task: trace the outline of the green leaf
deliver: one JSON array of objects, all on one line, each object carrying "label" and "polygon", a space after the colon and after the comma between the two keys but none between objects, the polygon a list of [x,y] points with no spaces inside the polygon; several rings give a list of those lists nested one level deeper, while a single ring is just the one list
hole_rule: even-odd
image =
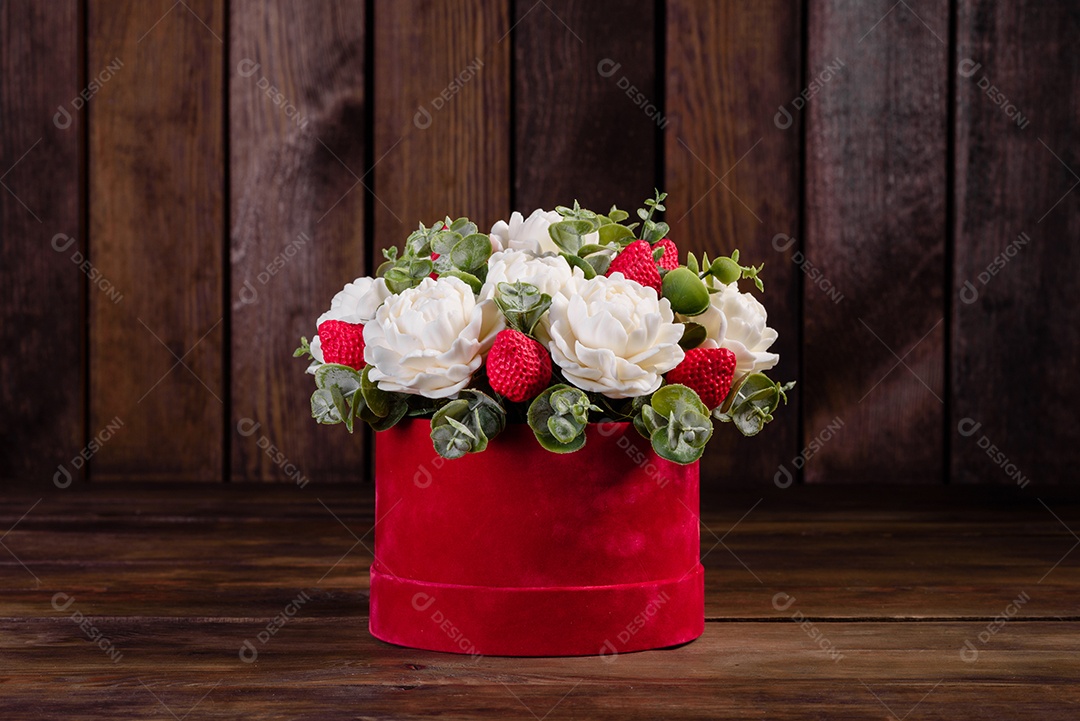
[{"label": "green leaf", "polygon": [[472,271],[486,263],[491,253],[491,239],[486,235],[475,233],[465,237],[454,246],[450,253],[450,261],[458,269],[464,271]]},{"label": "green leaf", "polygon": [[703,326],[697,323],[691,322],[685,322],[683,334],[678,344],[685,350],[696,348],[702,344],[707,338],[707,329]]},{"label": "green leaf", "polygon": [[696,274],[700,273],[699,272],[699,267],[698,262],[696,258],[693,253],[687,253],[687,262],[686,267]]},{"label": "green leaf", "polygon": [[585,276],[585,279],[590,279],[596,276],[597,272],[591,263],[577,255],[566,253],[559,254],[573,267],[581,268]]},{"label": "green leaf", "polygon": [[614,204],[606,216],[614,223],[620,223],[630,216],[627,212],[618,209]]},{"label": "green leaf", "polygon": [[448,255],[458,242],[459,242],[465,237],[458,233],[448,230],[444,230],[435,233],[431,240],[431,251],[440,255]]},{"label": "green leaf", "polygon": [[794,386],[794,382],[783,385],[776,383],[760,372],[748,375],[729,396],[725,403],[714,412],[714,416],[723,422],[733,422],[738,430],[745,435],[750,436],[755,435],[763,429],[765,425],[773,420],[773,413],[782,401],[787,402],[786,391]]},{"label": "green leaf", "polygon": [[375,381],[370,379],[370,372],[374,366],[368,365],[364,369],[361,375],[361,393],[367,405],[375,415],[381,418],[388,415],[393,404],[393,394],[380,389]]},{"label": "green leaf", "polygon": [[483,285],[479,278],[472,274],[467,272],[455,269],[451,269],[442,274],[449,276],[458,278],[468,284],[473,292],[479,294]]},{"label": "green leaf", "polygon": [[545,312],[549,309],[552,301],[551,296],[540,292],[539,288],[530,284],[519,281],[512,284],[503,282],[496,286],[497,293],[495,300],[510,327],[527,335],[532,335],[533,331]]},{"label": "green leaf", "polygon": [[599,242],[606,245],[620,242],[627,239],[633,239],[633,232],[626,226],[615,224],[601,226],[598,231]]},{"label": "green leaf", "polygon": [[612,249],[604,245],[596,244],[587,244],[579,248],[577,255],[583,258],[594,253],[608,251]]},{"label": "green leaf", "polygon": [[448,224],[450,230],[459,234],[463,237],[478,233],[478,226],[465,217],[461,217]]},{"label": "green leaf", "polygon": [[411,261],[408,267],[407,273],[412,281],[421,281],[430,275],[434,270],[434,264],[430,259],[424,258],[419,258]]},{"label": "green leaf", "polygon": [[646,405],[641,410],[640,417],[643,425],[646,430],[646,437],[651,437],[652,433],[666,425],[667,421],[656,412],[652,406]]},{"label": "green leaf", "polygon": [[548,229],[550,237],[560,249],[571,255],[576,255],[583,242],[581,237],[595,230],[593,224],[584,220],[565,220],[550,225]]},{"label": "green leaf", "polygon": [[341,423],[343,419],[341,414],[338,410],[333,393],[330,389],[318,389],[311,395],[311,408],[312,416],[319,424],[334,424]]},{"label": "green leaf", "polygon": [[408,405],[403,399],[395,398],[386,416],[370,422],[370,426],[377,432],[383,431],[392,427],[402,420],[406,415],[409,409]]},{"label": "green leaf", "polygon": [[649,438],[656,453],[661,457],[678,463],[687,464],[699,459],[713,432],[713,426],[707,409],[694,391],[683,385],[674,384],[663,387],[654,394],[647,405],[642,406],[639,419],[635,419],[635,427]]},{"label": "green leaf", "polygon": [[685,385],[677,384],[670,384],[663,387],[654,393],[650,403],[657,413],[665,417],[675,414],[680,416],[687,407],[697,410],[701,415],[708,416],[709,410],[701,401],[697,393]]},{"label": "green leaf", "polygon": [[457,458],[467,453],[484,451],[491,439],[505,428],[505,412],[495,400],[480,391],[468,389],[461,392],[462,397],[448,402],[437,411],[431,421],[432,430],[431,435],[434,447],[439,454],[447,458]]},{"label": "green leaf", "polygon": [[596,275],[605,275],[609,269],[614,257],[606,254],[594,254],[584,259],[593,269]]},{"label": "green leaf", "polygon": [[[528,422],[541,446],[550,451],[558,453],[568,453],[580,449],[585,443],[585,424],[579,420],[581,414],[576,410],[582,406],[586,409],[593,407],[587,395],[582,391],[565,384],[560,384],[547,389],[534,399],[528,410]],[[556,408],[564,410],[560,413]]]},{"label": "green leaf", "polygon": [[572,443],[580,434],[581,430],[580,426],[565,416],[559,415],[551,415],[547,421],[547,427],[553,437],[560,443],[564,445]]},{"label": "green leaf", "polygon": [[315,373],[315,380],[317,388],[322,389],[337,388],[344,397],[349,397],[361,386],[362,378],[361,374],[351,367],[339,364],[328,363],[321,366]]},{"label": "green leaf", "polygon": [[300,340],[300,345],[293,353],[293,357],[311,356],[311,353],[309,343],[306,337],[302,336]]},{"label": "green leaf", "polygon": [[700,459],[704,451],[704,444],[698,445],[692,445],[686,442],[680,434],[674,443],[670,440],[668,429],[658,429],[651,435],[651,442],[654,450],[661,458],[685,465]]}]

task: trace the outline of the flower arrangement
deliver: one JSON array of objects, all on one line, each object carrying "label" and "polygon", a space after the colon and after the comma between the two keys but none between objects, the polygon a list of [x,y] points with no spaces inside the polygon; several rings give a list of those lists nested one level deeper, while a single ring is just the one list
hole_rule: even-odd
[{"label": "flower arrangement", "polygon": [[731,423],[746,436],[760,432],[794,383],[778,385],[763,374],[780,360],[769,349],[777,337],[760,302],[737,286],[745,279],[762,291],[761,266],[740,266],[738,252],[712,260],[689,253],[683,265],[665,222],[658,221],[666,194],[658,192],[636,212],[641,222],[626,223],[630,214],[613,206],[605,215],[574,205],[498,221],[487,235],[466,218],[446,219],[410,233],[402,250],[388,248],[376,275],[347,283],[316,322],[317,336],[302,341],[294,356],[309,357],[316,388],[311,398],[312,416],[321,424],[343,424],[352,433],[358,418],[380,432],[409,417],[429,418],[434,449],[447,460],[482,451],[511,422],[528,422],[541,446],[555,453],[570,453],[583,447],[588,422],[630,421],[661,457],[684,465],[698,459],[713,433],[712,418]]}]

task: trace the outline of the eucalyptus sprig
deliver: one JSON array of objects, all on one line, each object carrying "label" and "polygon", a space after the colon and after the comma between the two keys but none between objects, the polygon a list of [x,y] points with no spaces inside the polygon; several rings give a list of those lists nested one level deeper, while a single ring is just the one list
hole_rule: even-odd
[{"label": "eucalyptus sprig", "polygon": [[534,285],[520,281],[513,283],[499,283],[496,288],[497,292],[495,302],[504,315],[508,326],[526,335],[532,336],[535,328],[544,314],[551,307],[552,299],[550,295],[542,292]]},{"label": "eucalyptus sprig", "polygon": [[642,406],[640,415],[635,417],[634,425],[641,434],[650,439],[653,449],[660,457],[682,464],[688,464],[700,458],[708,441],[712,436],[713,428],[708,409],[701,401],[696,392],[684,385],[673,384],[664,386],[654,393],[649,402]]},{"label": "eucalyptus sprig", "polygon": [[487,448],[488,442],[505,428],[506,420],[505,409],[494,399],[479,390],[467,389],[461,392],[458,398],[450,401],[437,410],[431,420],[431,438],[436,452],[441,456],[448,459],[460,458],[468,453],[482,452]]},{"label": "eucalyptus sprig", "polygon": [[730,395],[723,405],[712,413],[721,422],[733,422],[738,430],[746,436],[752,436],[760,432],[767,423],[773,420],[773,413],[782,401],[787,404],[787,392],[795,386],[794,380],[782,385],[773,381],[760,372],[748,375]]},{"label": "eucalyptus sprig", "polygon": [[653,217],[656,212],[666,212],[666,207],[661,203],[667,197],[667,193],[662,193],[654,188],[655,199],[647,199],[643,202],[646,207],[637,210],[637,216],[643,220],[643,231],[640,237],[652,244],[661,240],[668,235],[670,228],[667,223],[654,221]]},{"label": "eucalyptus sprig", "polygon": [[[751,279],[759,291],[764,291],[763,282],[759,275],[765,264],[745,266],[738,264],[739,252],[736,248],[729,257],[720,257],[710,262],[707,254],[703,254],[701,264],[693,254],[689,252],[686,267],[711,284],[713,278],[724,286],[742,279]],[[714,287],[710,292],[719,292]]]},{"label": "eucalyptus sprig", "polygon": [[418,229],[411,233],[405,244],[403,254],[399,257],[396,247],[383,250],[385,261],[377,271],[377,275],[383,277],[392,292],[397,293],[416,286],[433,273],[456,277],[467,283],[475,293],[479,291],[486,276],[487,261],[491,254],[491,243],[487,234],[479,233],[476,224],[463,217],[453,220],[448,217],[428,227],[420,224]]},{"label": "eucalyptus sprig", "polygon": [[533,400],[528,410],[528,422],[541,446],[550,451],[557,453],[569,453],[580,449],[586,443],[585,430],[588,423],[589,412],[602,410],[591,402],[590,398],[584,391],[565,384],[558,384],[547,389]]}]

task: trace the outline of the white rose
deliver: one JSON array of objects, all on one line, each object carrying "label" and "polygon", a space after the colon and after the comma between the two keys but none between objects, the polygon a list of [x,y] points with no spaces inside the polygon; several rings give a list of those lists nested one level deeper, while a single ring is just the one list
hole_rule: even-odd
[{"label": "white rose", "polygon": [[467,386],[473,374],[480,366],[496,335],[504,326],[504,321],[493,301],[477,299],[469,286],[458,278],[446,276],[435,280],[427,277],[418,285],[386,300],[378,309],[373,321],[364,325],[365,361],[372,366],[370,377],[383,390],[417,394],[430,398],[444,398],[454,395]]},{"label": "white rose", "polygon": [[652,393],[662,384],[661,376],[683,360],[684,352],[678,344],[683,332],[683,325],[675,323],[669,300],[659,298],[654,290],[625,279],[621,272],[608,277],[600,276],[587,280],[577,273],[561,294],[554,297],[546,329],[549,349],[555,362],[569,381],[580,388],[615,398],[635,397]]},{"label": "white rose", "polygon": [[726,348],[734,353],[737,361],[734,377],[738,378],[748,373],[765,371],[775,366],[779,360],[779,354],[767,352],[779,335],[774,329],[767,327],[767,312],[763,305],[750,293],[739,293],[736,282],[722,287],[721,292],[710,295],[710,307],[704,314],[687,319],[705,326],[708,335],[701,348]]},{"label": "white rose", "polygon": [[[377,309],[385,299],[392,295],[383,278],[360,277],[348,284],[332,298],[330,309],[317,318],[316,329],[328,320],[336,320],[356,324],[365,324],[374,318]],[[310,342],[310,349],[313,357],[321,363],[325,362],[321,348],[321,341],[317,333]]]},{"label": "white rose", "polygon": [[[558,253],[562,250],[557,246],[550,236],[548,228],[553,224],[564,220],[557,211],[546,211],[537,208],[526,220],[521,213],[516,211],[512,213],[509,223],[501,220],[495,223],[489,234],[494,248],[498,250],[521,250],[537,256],[547,253]],[[582,237],[585,244],[596,243],[599,237],[595,232]]]},{"label": "white rose", "polygon": [[558,256],[535,257],[526,252],[517,250],[506,250],[492,254],[488,262],[488,272],[486,281],[479,295],[480,299],[495,298],[498,283],[508,283],[523,282],[536,286],[540,291],[553,297],[562,291],[573,275],[570,265],[562,258]]}]

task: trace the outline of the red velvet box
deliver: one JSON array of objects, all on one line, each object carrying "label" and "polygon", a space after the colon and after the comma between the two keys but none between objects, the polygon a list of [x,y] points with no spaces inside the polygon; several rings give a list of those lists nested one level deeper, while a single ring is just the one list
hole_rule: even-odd
[{"label": "red velvet box", "polygon": [[541,448],[527,425],[511,424],[482,452],[451,461],[438,457],[431,446],[429,420],[411,420],[376,435],[376,499],[375,560],[371,568],[370,631],[377,639],[404,646],[462,654],[521,656],[606,655],[681,644],[697,638],[704,629],[704,571],[699,561],[699,464],[683,466],[660,459],[629,423],[591,424],[584,449],[560,456]]}]

